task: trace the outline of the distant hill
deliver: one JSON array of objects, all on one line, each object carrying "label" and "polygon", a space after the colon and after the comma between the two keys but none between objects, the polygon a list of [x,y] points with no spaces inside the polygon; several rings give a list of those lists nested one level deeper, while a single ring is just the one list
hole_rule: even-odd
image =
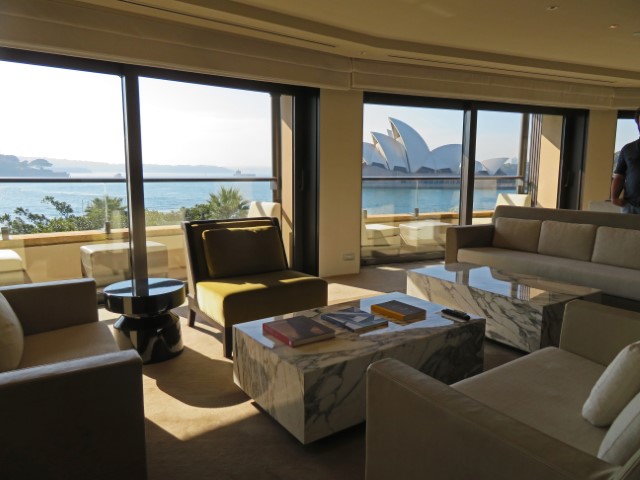
[{"label": "distant hill", "polygon": [[54,165],[46,159],[42,158],[35,158],[27,160],[18,157],[14,155],[10,155],[0,154],[0,176],[13,177],[67,177],[70,175],[66,172],[56,171],[50,168]]},{"label": "distant hill", "polygon": [[[125,166],[123,165],[89,161],[58,159],[43,157],[38,158],[48,161],[51,165],[50,169],[44,171],[50,175],[58,176],[62,175],[69,176],[69,174],[78,175],[97,175],[112,176],[125,174]],[[220,175],[227,176],[233,174],[234,170],[229,169],[222,167],[203,165],[167,165],[145,164],[144,169],[146,173],[172,175],[178,176],[201,175]],[[31,161],[38,160],[34,157],[18,157],[14,155],[4,155],[0,154],[0,161],[1,163],[3,157],[10,157],[10,163],[21,162],[27,166]],[[0,176],[4,175],[1,169],[3,163],[0,164]]]}]

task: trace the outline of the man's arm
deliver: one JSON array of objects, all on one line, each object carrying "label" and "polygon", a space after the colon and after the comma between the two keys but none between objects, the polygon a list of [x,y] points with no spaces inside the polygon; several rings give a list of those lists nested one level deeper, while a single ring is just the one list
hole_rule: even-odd
[{"label": "man's arm", "polygon": [[624,198],[620,198],[620,196],[624,187],[625,176],[620,174],[614,174],[611,187],[610,199],[613,204],[619,206],[624,206],[626,202]]}]

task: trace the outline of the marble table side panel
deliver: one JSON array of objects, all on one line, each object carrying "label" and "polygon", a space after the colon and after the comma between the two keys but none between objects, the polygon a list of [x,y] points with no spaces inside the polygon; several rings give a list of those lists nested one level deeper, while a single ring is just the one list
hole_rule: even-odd
[{"label": "marble table side panel", "polygon": [[234,334],[234,382],[246,393],[300,441],[304,443],[305,433],[305,418],[303,398],[304,394],[304,384],[301,372],[291,365],[281,361],[277,355],[271,350],[254,341],[250,336],[236,330]]},{"label": "marble table side panel", "polygon": [[327,368],[307,372],[304,379],[305,429],[305,444],[365,421],[366,408],[366,370],[371,363],[383,358],[395,358],[444,382],[450,384],[481,372],[483,368],[483,352],[484,322],[476,322],[465,328],[446,331],[428,338],[381,350],[370,355],[354,358]]}]

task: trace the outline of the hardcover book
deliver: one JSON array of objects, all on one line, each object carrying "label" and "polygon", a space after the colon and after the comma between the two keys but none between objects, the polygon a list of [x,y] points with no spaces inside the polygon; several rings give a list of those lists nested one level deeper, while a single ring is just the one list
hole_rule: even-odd
[{"label": "hardcover book", "polygon": [[387,319],[375,315],[354,307],[350,307],[334,312],[330,312],[322,314],[321,318],[335,324],[357,333],[362,333],[377,328],[383,327],[388,325]]},{"label": "hardcover book", "polygon": [[371,311],[388,317],[396,320],[408,322],[408,321],[421,320],[426,318],[426,310],[397,300],[392,300],[385,302],[371,305]]},{"label": "hardcover book", "polygon": [[298,346],[323,340],[332,338],[336,335],[334,330],[308,317],[302,316],[294,316],[294,317],[266,322],[263,325],[263,333],[273,337],[292,347]]}]

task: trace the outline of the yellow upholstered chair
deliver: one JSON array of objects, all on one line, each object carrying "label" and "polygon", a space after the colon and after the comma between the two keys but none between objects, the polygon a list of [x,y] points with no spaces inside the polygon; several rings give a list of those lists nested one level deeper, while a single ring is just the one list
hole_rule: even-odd
[{"label": "yellow upholstered chair", "polygon": [[186,241],[188,285],[189,325],[194,326],[196,312],[223,329],[223,350],[225,357],[231,358],[232,348],[232,326],[236,324],[267,317],[323,306],[327,304],[328,285],[324,279],[289,269],[277,219],[269,217],[222,220],[184,221],[182,226]]}]

